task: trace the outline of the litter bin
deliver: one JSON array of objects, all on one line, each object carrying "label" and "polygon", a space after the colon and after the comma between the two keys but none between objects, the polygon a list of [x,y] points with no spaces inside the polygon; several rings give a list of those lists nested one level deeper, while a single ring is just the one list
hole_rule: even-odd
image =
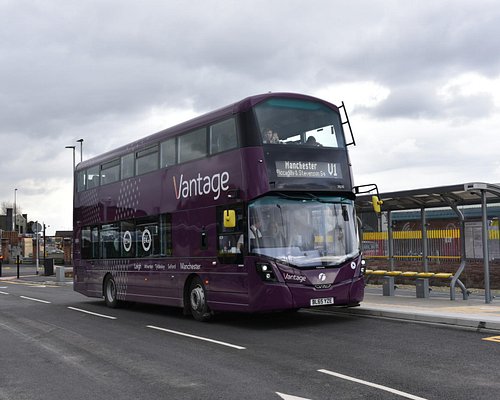
[{"label": "litter bin", "polygon": [[45,259],[44,262],[44,274],[45,276],[49,276],[54,275],[54,259]]}]

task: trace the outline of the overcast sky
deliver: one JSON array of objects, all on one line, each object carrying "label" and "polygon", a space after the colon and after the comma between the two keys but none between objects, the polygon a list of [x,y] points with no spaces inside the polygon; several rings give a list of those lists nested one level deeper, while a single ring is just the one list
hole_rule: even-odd
[{"label": "overcast sky", "polygon": [[500,2],[479,0],[461,1],[290,0],[200,1],[143,0],[139,1],[0,0],[0,201],[14,202],[14,188],[18,188],[17,201],[30,220],[46,221],[48,232],[72,228],[72,153],[64,146],[77,145],[77,162],[80,157],[78,139],[83,138],[83,158],[87,158],[253,94],[282,91],[298,92],[318,96],[337,104],[345,101],[358,146],[350,148],[356,184],[377,183],[381,192],[481,181],[491,183],[500,183]]}]

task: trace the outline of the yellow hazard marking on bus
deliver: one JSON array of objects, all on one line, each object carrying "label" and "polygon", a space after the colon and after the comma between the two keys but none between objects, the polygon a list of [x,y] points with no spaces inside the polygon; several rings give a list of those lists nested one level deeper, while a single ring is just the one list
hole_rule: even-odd
[{"label": "yellow hazard marking on bus", "polygon": [[493,336],[491,337],[484,338],[481,340],[488,341],[496,342],[500,343],[500,336]]}]

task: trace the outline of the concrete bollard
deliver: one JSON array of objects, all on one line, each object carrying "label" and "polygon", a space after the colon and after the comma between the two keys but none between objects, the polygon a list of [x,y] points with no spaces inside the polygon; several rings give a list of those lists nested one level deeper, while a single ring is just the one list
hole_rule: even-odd
[{"label": "concrete bollard", "polygon": [[388,277],[384,277],[383,288],[383,296],[394,296],[395,294],[395,281],[394,277],[390,276]]},{"label": "concrete bollard", "polygon": [[55,266],[56,280],[58,282],[64,282],[65,280],[65,267],[63,266]]},{"label": "concrete bollard", "polygon": [[416,297],[419,298],[428,298],[429,296],[429,279],[425,278],[422,279],[420,278],[416,280]]}]

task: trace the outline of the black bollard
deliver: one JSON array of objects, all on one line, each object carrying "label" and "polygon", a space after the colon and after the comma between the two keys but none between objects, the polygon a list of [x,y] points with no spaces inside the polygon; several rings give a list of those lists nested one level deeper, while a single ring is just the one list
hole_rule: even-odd
[{"label": "black bollard", "polygon": [[16,258],[17,270],[17,279],[21,278],[20,277],[20,258],[18,254]]}]

